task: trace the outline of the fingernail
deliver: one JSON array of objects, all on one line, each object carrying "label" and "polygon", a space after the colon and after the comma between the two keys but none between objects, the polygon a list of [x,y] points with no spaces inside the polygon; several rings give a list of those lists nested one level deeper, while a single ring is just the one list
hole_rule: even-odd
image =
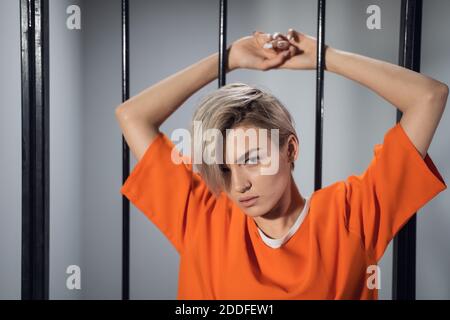
[{"label": "fingernail", "polygon": [[268,49],[273,48],[273,47],[272,43],[268,42],[269,43],[265,43],[263,47],[264,48]]}]

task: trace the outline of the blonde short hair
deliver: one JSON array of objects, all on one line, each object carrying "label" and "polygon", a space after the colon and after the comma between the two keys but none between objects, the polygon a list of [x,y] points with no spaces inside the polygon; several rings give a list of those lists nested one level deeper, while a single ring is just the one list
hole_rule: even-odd
[{"label": "blonde short hair", "polygon": [[[191,128],[191,136],[194,137],[194,121],[200,121],[202,131],[204,132],[209,129],[218,129],[224,138],[226,135],[226,129],[230,129],[242,125],[247,125],[269,130],[272,129],[279,129],[279,148],[283,147],[287,141],[287,138],[292,134],[298,139],[295,128],[295,124],[289,112],[279,100],[271,94],[255,87],[243,83],[235,82],[226,85],[208,94],[202,98],[199,105],[194,113]],[[199,164],[196,164],[198,171],[211,191],[217,196],[227,187],[227,179],[219,164],[208,164],[203,161]],[[202,140],[201,147],[201,152],[205,151],[206,142]],[[294,162],[292,162],[292,171],[294,168]]]}]

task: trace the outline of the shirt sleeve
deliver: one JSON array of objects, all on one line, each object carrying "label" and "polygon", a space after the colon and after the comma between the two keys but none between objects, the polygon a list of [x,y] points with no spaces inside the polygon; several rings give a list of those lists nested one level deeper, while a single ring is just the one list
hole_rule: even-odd
[{"label": "shirt sleeve", "polygon": [[[190,236],[201,222],[201,217],[216,203],[216,198],[208,188],[201,176],[192,170],[192,165],[187,157],[181,154],[170,139],[164,133],[159,132],[157,137],[151,143],[140,160],[135,166],[122,187],[120,191],[126,197],[143,213],[149,218],[168,239],[179,253],[182,252]],[[172,159],[172,149],[184,161],[177,165]]]},{"label": "shirt sleeve", "polygon": [[447,188],[445,182],[428,154],[423,158],[410,139],[399,122],[385,134],[383,144],[376,144],[374,148],[374,157],[365,171],[360,176],[352,175],[345,180],[345,192],[346,202],[344,219],[348,229],[360,237],[365,248],[372,254],[376,261],[380,260],[388,244],[416,212],[439,193]]}]

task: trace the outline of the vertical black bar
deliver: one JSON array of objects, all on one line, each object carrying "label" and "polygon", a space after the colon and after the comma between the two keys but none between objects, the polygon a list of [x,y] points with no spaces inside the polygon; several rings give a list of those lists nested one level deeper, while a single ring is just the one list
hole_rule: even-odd
[{"label": "vertical black bar", "polygon": [[315,177],[314,186],[315,190],[321,189],[322,183],[322,160],[323,124],[324,102],[323,98],[324,80],[325,54],[325,12],[326,0],[318,0],[317,34],[318,44],[317,53],[316,84],[316,112],[315,135],[315,165],[314,169]]},{"label": "vertical black bar", "polygon": [[[414,215],[402,229],[398,233],[394,240],[393,255],[393,279],[392,298],[396,300],[415,300],[416,296],[416,215]],[[420,73],[421,45],[422,11],[422,0],[402,0],[401,5],[400,46],[399,44],[399,65]],[[396,121],[400,121],[403,113],[398,109]]]},{"label": "vertical black bar", "polygon": [[49,278],[49,61],[48,12],[48,0],[20,0],[21,26],[21,63],[22,85],[22,267],[21,296],[23,300],[48,300]]},{"label": "vertical black bar", "polygon": [[227,24],[227,0],[220,0],[219,27],[219,66],[218,64],[219,72],[218,70],[219,78],[219,82],[218,84],[219,88],[226,84],[226,73],[228,61],[226,46],[227,42],[226,38]]},{"label": "vertical black bar", "polygon": [[[122,199],[122,218],[123,222],[122,229],[122,300],[129,300],[129,275],[130,225],[130,220],[129,216],[130,208],[129,200],[123,196]],[[129,4],[128,0],[122,0],[122,103],[129,99]],[[122,137],[122,184],[124,183],[129,175],[130,168],[129,148],[123,134]]]},{"label": "vertical black bar", "polygon": [[30,132],[31,128],[30,121],[30,105],[34,99],[32,80],[32,51],[33,47],[31,43],[33,29],[33,20],[31,12],[34,12],[32,4],[25,0],[21,0],[20,4],[21,26],[21,54],[22,108],[22,258],[21,293],[22,299],[30,299],[32,294],[32,264],[31,247],[32,241],[30,238],[32,217],[31,216],[31,169],[30,154],[32,153],[31,149]]}]

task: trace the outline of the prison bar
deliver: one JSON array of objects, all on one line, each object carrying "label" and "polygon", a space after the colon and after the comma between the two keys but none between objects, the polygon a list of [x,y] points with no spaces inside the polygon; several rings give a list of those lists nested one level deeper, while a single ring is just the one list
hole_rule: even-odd
[{"label": "prison bar", "polygon": [[[122,300],[129,300],[129,277],[130,255],[130,204],[128,199],[124,196],[122,196]],[[129,0],[122,0],[121,12],[122,22],[122,102],[129,100]],[[122,184],[124,184],[130,172],[130,153],[128,145],[123,135],[122,136]]]},{"label": "prison bar", "polygon": [[227,46],[227,39],[226,35],[227,27],[227,0],[219,0],[219,64],[218,69],[219,67],[218,87],[220,88],[226,84],[226,72],[228,63]]},{"label": "prison bar", "polygon": [[[415,300],[416,296],[416,215],[413,216],[398,233],[394,239],[393,252],[392,300]],[[422,15],[422,0],[402,0],[401,7],[400,41],[399,48],[399,65],[420,73],[421,43]],[[398,123],[402,116],[402,112],[397,109],[396,120]]]},{"label": "prison bar", "polygon": [[314,190],[322,189],[322,177],[323,131],[324,98],[323,96],[324,86],[325,46],[325,24],[326,0],[318,0],[317,23],[317,42],[318,40],[316,63],[317,61],[316,72],[316,93],[315,136],[315,144],[314,181]]},{"label": "prison bar", "polygon": [[20,9],[21,33],[21,83],[22,105],[22,237],[21,270],[21,300],[48,300],[49,292],[49,144],[49,35],[48,0],[20,0]]}]

